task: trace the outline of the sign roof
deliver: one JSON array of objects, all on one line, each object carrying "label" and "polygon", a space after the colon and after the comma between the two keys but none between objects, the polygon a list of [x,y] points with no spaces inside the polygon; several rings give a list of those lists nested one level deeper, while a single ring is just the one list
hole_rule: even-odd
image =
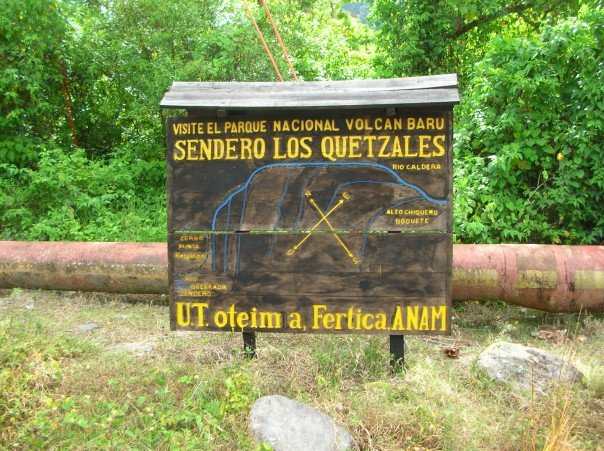
[{"label": "sign roof", "polygon": [[374,80],[327,81],[297,82],[175,82],[160,103],[161,108],[206,110],[228,109],[247,110],[327,109],[392,107],[401,106],[442,106],[453,105],[459,102],[456,73],[428,76]]}]

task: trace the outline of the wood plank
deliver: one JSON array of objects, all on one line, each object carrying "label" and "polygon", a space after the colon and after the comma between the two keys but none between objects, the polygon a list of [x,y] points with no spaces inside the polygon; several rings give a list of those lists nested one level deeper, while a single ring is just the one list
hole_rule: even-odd
[{"label": "wood plank", "polygon": [[[250,231],[297,231],[311,228],[332,208],[337,207],[330,215],[332,227],[344,231],[451,231],[451,167],[450,114],[442,111],[421,114],[403,110],[390,117],[376,111],[362,115],[341,113],[329,120],[320,115],[292,115],[263,121],[266,131],[261,133],[227,132],[227,128],[260,121],[238,121],[214,118],[182,118],[169,120],[168,163],[172,185],[169,194],[179,202],[172,202],[169,230]],[[208,154],[201,151],[202,146],[211,146],[225,158],[224,147],[229,141],[235,150],[231,156],[244,156],[246,160],[208,159]],[[283,131],[286,123],[290,128],[295,121],[330,127],[330,131]],[[259,158],[242,150],[245,141],[249,146],[252,139],[261,140],[262,154]],[[400,126],[400,130],[375,130],[387,122]],[[319,230],[330,230],[325,220],[319,226]],[[428,130],[423,127],[428,123],[434,127]],[[190,133],[200,128],[204,133]]]},{"label": "wood plank", "polygon": [[275,294],[294,295],[299,293],[351,297],[381,297],[395,294],[398,298],[419,297],[444,297],[447,291],[446,279],[450,276],[451,235],[445,234],[428,235],[386,234],[340,234],[337,239],[330,233],[308,235],[292,234],[278,235],[267,233],[263,234],[170,234],[169,251],[174,264],[171,277],[176,296],[180,298],[205,298],[220,295],[268,295]]},{"label": "wood plank", "polygon": [[205,95],[196,91],[179,91],[167,94],[162,101],[161,106],[165,108],[205,109],[226,109],[249,110],[259,109],[282,110],[288,109],[297,110],[302,108],[309,110],[315,109],[402,106],[437,105],[444,106],[453,105],[459,102],[458,92],[456,88],[436,88],[419,90],[395,89],[370,92],[366,91],[346,92],[276,92],[268,96],[262,96],[257,93],[240,93],[234,92],[211,95]]},{"label": "wood plank", "polygon": [[271,93],[282,91],[309,91],[352,90],[375,91],[385,89],[419,89],[442,88],[452,88],[457,87],[457,74],[438,74],[438,75],[370,80],[359,79],[353,80],[310,81],[290,82],[174,82],[170,91],[193,90],[218,91],[238,91],[265,92]]},{"label": "wood plank", "polygon": [[379,273],[394,272],[448,272],[449,251],[452,247],[450,234],[420,234],[388,233],[370,234],[346,233],[315,233],[287,233],[283,234],[265,233],[222,234],[194,233],[173,233],[169,235],[169,251],[174,259],[176,273],[187,272],[193,269],[208,273],[225,274],[235,274],[239,272],[320,273],[331,273],[335,272],[359,274],[365,272]]},{"label": "wood plank", "polygon": [[200,275],[197,281],[193,281],[190,273],[174,276],[174,298],[183,300],[208,299],[225,292],[232,296],[255,296],[272,295],[277,293],[287,296],[293,296],[299,292],[311,297],[328,295],[350,299],[359,299],[394,296],[398,299],[446,297],[445,273],[427,272],[423,273],[417,272],[384,272],[380,274],[367,272],[357,273],[341,273],[335,272],[321,273],[308,271],[303,273],[291,273],[275,272],[271,273],[249,272],[240,272],[235,275]]},{"label": "wood plank", "polygon": [[352,300],[328,296],[292,296],[273,295],[269,296],[251,296],[244,299],[240,297],[225,296],[214,298],[208,301],[192,300],[178,300],[174,302],[174,313],[171,324],[172,330],[202,331],[263,332],[313,333],[344,333],[367,334],[409,335],[422,334],[442,335],[450,333],[451,311],[446,298],[422,298],[402,300],[390,297]]},{"label": "wood plank", "polygon": [[[416,104],[422,100],[432,103],[439,101],[445,104],[458,102],[456,74],[441,74],[443,75],[376,80],[325,81],[317,82],[286,82],[282,83],[266,82],[175,82],[170,90],[165,95],[160,104],[165,108],[209,108],[214,109],[218,107],[243,109],[264,108],[323,108],[333,106],[363,106]],[[429,90],[439,91],[436,96],[421,97]],[[416,91],[407,93],[404,91]]]}]

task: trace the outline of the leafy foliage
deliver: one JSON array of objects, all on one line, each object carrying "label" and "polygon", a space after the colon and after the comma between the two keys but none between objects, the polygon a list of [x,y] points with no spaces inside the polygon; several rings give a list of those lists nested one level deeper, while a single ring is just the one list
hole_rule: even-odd
[{"label": "leafy foliage", "polygon": [[[455,223],[458,240],[469,242],[603,243],[602,202],[602,6],[600,0],[568,0],[560,3],[543,0],[368,0],[360,3],[337,0],[270,0],[270,6],[299,77],[304,80],[384,77],[459,72],[462,102],[456,109]],[[157,105],[172,81],[263,81],[276,79],[239,0],[127,0],[118,2],[111,0],[6,0],[0,3],[0,233],[1,239],[164,240],[165,207],[164,121]],[[290,77],[261,6],[251,1],[254,14],[286,79]],[[369,9],[368,26],[346,13],[346,8],[365,18]]]},{"label": "leafy foliage", "polygon": [[500,33],[517,36],[530,34],[552,20],[576,13],[579,7],[579,1],[550,2],[546,0],[441,0],[437,1],[425,0],[375,0],[373,19],[379,29],[379,36],[382,51],[378,56],[377,64],[381,76],[420,75],[448,72],[456,72],[465,75],[476,61],[484,55],[484,46],[496,35]]},{"label": "leafy foliage", "polygon": [[0,165],[0,203],[4,206],[2,214],[2,235],[6,239],[94,241],[164,241],[166,236],[165,227],[166,219],[165,194],[158,192],[158,186],[163,186],[165,167],[161,162],[153,161],[149,162],[131,157],[114,157],[106,163],[101,160],[88,160],[81,149],[66,152],[57,148],[42,148],[37,169],[21,168],[7,164]]},{"label": "leafy foliage", "polygon": [[[197,0],[156,1],[146,0],[111,1],[37,0],[8,0],[0,5],[0,79],[3,94],[0,99],[0,234],[4,239],[97,240],[165,240],[165,176],[163,122],[158,106],[161,98],[174,80],[187,81],[271,80],[274,76],[239,1]],[[276,1],[271,6],[300,76],[306,79],[364,77],[372,76],[370,32],[341,11],[341,3],[324,0],[307,0],[300,3]],[[256,5],[255,12],[276,56],[280,55],[267,20]],[[285,63],[279,58],[282,72],[287,73]],[[71,114],[73,131],[68,122]]]},{"label": "leafy foliage", "polygon": [[33,0],[23,2],[14,0],[0,2],[0,161],[21,164],[36,157],[39,145],[44,142],[56,142],[63,145],[67,144],[66,136],[65,117],[62,113],[61,77],[60,66],[62,59],[62,49],[67,26],[64,12],[55,1]]},{"label": "leafy foliage", "polygon": [[461,117],[456,140],[456,197],[457,201],[456,220],[457,233],[466,241],[490,241],[592,243],[604,241],[604,154],[601,149],[604,138],[604,97],[601,86],[604,75],[603,41],[604,14],[603,10],[594,10],[543,29],[540,35],[534,38],[506,37],[495,38],[485,50],[485,58],[477,64],[459,111]]}]

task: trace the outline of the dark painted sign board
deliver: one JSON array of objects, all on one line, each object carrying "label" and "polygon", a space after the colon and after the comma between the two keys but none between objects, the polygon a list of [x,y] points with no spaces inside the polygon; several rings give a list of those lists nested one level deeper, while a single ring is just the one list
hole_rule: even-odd
[{"label": "dark painted sign board", "polygon": [[455,75],[350,82],[254,83],[176,83],[161,103],[163,107],[187,109],[187,116],[167,119],[169,273],[171,328],[182,330],[222,330],[242,332],[429,334],[449,334],[451,311],[452,220],[452,105],[458,101]]}]

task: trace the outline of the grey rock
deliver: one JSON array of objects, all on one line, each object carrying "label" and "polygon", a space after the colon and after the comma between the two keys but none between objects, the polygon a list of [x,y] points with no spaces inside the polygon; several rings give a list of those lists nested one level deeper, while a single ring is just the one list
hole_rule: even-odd
[{"label": "grey rock", "polygon": [[152,351],[156,346],[156,344],[147,342],[123,342],[107,347],[107,350],[112,351],[120,351],[129,352],[133,353],[140,354]]},{"label": "grey rock", "polygon": [[351,448],[352,440],[350,433],[342,427],[336,424],[332,418],[318,411],[307,405],[279,395],[272,395],[259,398],[252,406],[250,417],[250,426],[256,442],[262,444],[270,444],[275,451],[320,451],[343,450]]},{"label": "grey rock", "polygon": [[499,342],[493,344],[479,355],[477,368],[485,373],[493,380],[509,382],[516,386],[529,389],[534,388],[537,392],[545,393],[552,384],[558,381],[565,382],[579,382],[583,377],[580,371],[569,362],[564,361],[549,353],[540,349],[529,347],[514,343],[504,342]]},{"label": "grey rock", "polygon": [[79,325],[75,328],[74,332],[79,333],[87,333],[92,331],[98,328],[100,324],[92,322],[94,323],[87,323]]}]

